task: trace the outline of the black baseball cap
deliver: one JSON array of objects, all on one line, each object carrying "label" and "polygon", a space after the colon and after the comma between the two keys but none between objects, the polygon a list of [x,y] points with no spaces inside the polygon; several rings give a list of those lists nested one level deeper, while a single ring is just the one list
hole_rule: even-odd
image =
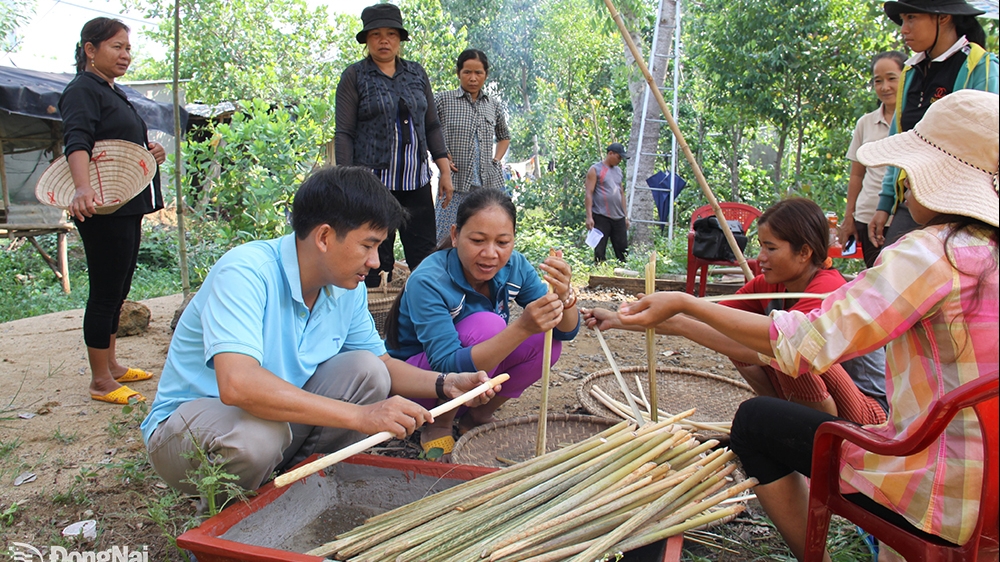
[{"label": "black baseball cap", "polygon": [[607,148],[607,152],[614,152],[618,154],[623,158],[630,158],[624,146],[620,143],[611,143]]}]

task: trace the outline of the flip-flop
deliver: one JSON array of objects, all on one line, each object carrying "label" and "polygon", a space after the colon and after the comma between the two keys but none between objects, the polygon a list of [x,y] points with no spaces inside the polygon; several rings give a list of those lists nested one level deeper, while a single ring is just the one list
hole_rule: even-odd
[{"label": "flip-flop", "polygon": [[432,440],[425,443],[421,443],[421,447],[425,455],[429,454],[432,450],[437,449],[441,450],[443,452],[435,459],[427,459],[430,460],[435,460],[449,454],[453,451],[455,444],[454,436],[449,435]]},{"label": "flip-flop", "polygon": [[99,401],[120,405],[129,405],[129,398],[136,397],[135,401],[143,402],[147,399],[144,396],[124,385],[104,395],[91,394],[92,400]]},{"label": "flip-flop", "polygon": [[140,369],[129,368],[123,375],[115,379],[118,383],[126,383],[144,381],[152,378],[153,375]]}]

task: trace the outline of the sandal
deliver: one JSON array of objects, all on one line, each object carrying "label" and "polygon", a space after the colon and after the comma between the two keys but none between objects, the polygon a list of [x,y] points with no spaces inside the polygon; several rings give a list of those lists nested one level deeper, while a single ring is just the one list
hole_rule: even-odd
[{"label": "sandal", "polygon": [[[449,454],[453,451],[455,444],[454,436],[449,435],[420,444],[426,460],[437,460],[444,456]],[[433,454],[437,451],[441,451],[441,454]]]},{"label": "sandal", "polygon": [[140,369],[129,368],[123,375],[115,379],[118,383],[126,383],[143,381],[151,379],[154,375]]},{"label": "sandal", "polygon": [[120,405],[128,405],[130,398],[136,397],[135,400],[139,402],[145,402],[146,397],[124,385],[104,395],[91,394],[92,400],[105,402]]}]

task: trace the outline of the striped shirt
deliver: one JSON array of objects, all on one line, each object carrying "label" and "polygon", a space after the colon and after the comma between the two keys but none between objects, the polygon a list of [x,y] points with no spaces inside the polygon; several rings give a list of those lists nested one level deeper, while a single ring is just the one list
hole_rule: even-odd
[{"label": "striped shirt", "polygon": [[431,174],[428,164],[426,154],[419,154],[416,132],[413,121],[401,106],[397,119],[392,141],[391,158],[387,169],[372,169],[373,173],[379,178],[386,187],[392,191],[410,191],[415,190],[429,183],[431,179]]},{"label": "striped shirt", "polygon": [[[771,339],[775,357],[774,366],[784,372],[823,372],[836,362],[887,345],[887,385],[890,407],[887,423],[866,428],[886,438],[906,438],[923,423],[930,406],[951,390],[998,370],[998,312],[1000,284],[995,266],[979,286],[977,277],[985,265],[995,264],[996,246],[983,237],[964,232],[954,235],[945,251],[946,226],[934,226],[912,232],[884,250],[877,264],[824,300],[821,308],[808,313],[779,311],[772,313]],[[978,515],[983,474],[984,447],[978,421],[973,409],[965,409],[950,423],[944,433],[923,453],[903,458],[877,456],[844,442],[841,475],[844,492],[858,491],[902,515],[917,528],[961,545],[972,536]]]},{"label": "striped shirt", "polygon": [[469,191],[473,186],[483,186],[502,190],[504,183],[500,168],[493,164],[493,141],[509,140],[510,136],[503,107],[499,101],[482,90],[476,101],[472,101],[471,95],[461,88],[435,94],[436,108],[449,152],[457,168],[453,179],[455,191],[461,193]]}]

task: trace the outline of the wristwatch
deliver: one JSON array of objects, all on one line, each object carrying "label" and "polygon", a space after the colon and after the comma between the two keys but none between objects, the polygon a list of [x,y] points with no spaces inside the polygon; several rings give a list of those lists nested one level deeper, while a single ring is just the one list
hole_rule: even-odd
[{"label": "wristwatch", "polygon": [[448,400],[448,396],[444,392],[444,386],[447,373],[442,372],[438,374],[435,385],[435,390],[438,398],[442,400]]}]

